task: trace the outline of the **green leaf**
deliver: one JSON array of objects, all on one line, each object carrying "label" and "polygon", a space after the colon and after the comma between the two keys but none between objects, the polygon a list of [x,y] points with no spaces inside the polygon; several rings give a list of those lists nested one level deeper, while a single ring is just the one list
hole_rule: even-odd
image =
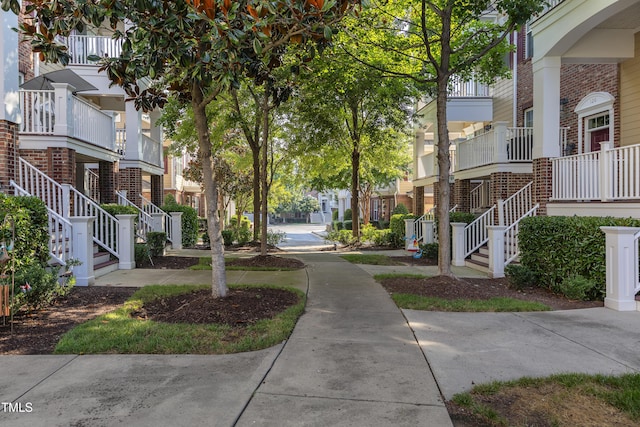
[{"label": "green leaf", "polygon": [[259,40],[258,39],[254,39],[253,42],[253,49],[256,54],[261,55],[262,51],[262,46]]},{"label": "green leaf", "polygon": [[324,29],[324,38],[328,40],[332,40],[333,33],[332,29],[328,26],[325,26]]}]

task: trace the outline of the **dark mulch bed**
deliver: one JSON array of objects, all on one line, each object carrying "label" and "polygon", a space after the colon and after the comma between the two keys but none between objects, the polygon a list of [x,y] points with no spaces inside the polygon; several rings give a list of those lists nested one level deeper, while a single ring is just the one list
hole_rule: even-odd
[{"label": "dark mulch bed", "polygon": [[209,289],[200,290],[186,294],[157,299],[144,305],[141,311],[133,314],[136,316],[162,322],[173,323],[189,323],[204,324],[213,323],[234,326],[253,324],[260,320],[274,317],[299,301],[299,296],[293,292],[282,289],[266,288],[246,288],[244,289],[231,289],[226,297],[222,299],[214,299]]},{"label": "dark mulch bed", "polygon": [[146,259],[143,263],[135,265],[137,268],[158,269],[185,269],[198,264],[200,258],[196,257],[167,256],[166,256],[160,257],[154,257],[150,259]]},{"label": "dark mulch bed", "polygon": [[282,257],[270,255],[258,255],[250,258],[238,258],[229,260],[226,262],[226,266],[261,268],[259,267],[276,268],[297,269],[301,269],[305,267],[304,263],[298,259]]},{"label": "dark mulch bed", "polygon": [[58,299],[51,306],[33,313],[21,313],[14,316],[14,330],[12,335],[9,319],[6,319],[6,324],[0,327],[0,354],[51,354],[61,336],[76,325],[118,308],[135,292],[137,288],[129,287],[76,287],[66,296]]},{"label": "dark mulch bed", "polygon": [[494,297],[506,297],[543,303],[555,310],[560,310],[598,307],[604,306],[602,301],[584,301],[570,300],[563,296],[555,294],[545,289],[536,287],[517,290],[510,287],[508,279],[504,278],[498,279],[476,278],[453,278],[445,276],[437,276],[425,279],[401,278],[383,279],[381,283],[389,293],[402,293],[447,299],[490,299]]}]

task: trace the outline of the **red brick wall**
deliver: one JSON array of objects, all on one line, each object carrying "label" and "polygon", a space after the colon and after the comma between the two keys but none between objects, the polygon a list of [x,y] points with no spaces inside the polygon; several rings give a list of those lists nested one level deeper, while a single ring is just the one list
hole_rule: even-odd
[{"label": "red brick wall", "polygon": [[414,214],[420,216],[424,214],[424,186],[417,187],[413,186],[413,192],[414,198],[413,196],[412,204],[406,206],[414,213]]},{"label": "red brick wall", "polygon": [[[614,108],[615,121],[614,126],[614,145],[619,146],[620,134],[619,66],[615,64],[566,64],[561,66],[560,98],[567,101],[561,105],[560,120],[560,127],[569,127],[567,141],[577,145],[578,139],[578,116],[574,111],[579,102],[587,95],[592,92],[607,92],[615,97]],[[521,61],[518,67],[517,126],[523,126],[524,110],[533,107],[533,73],[531,59]]]},{"label": "red brick wall", "polygon": [[118,175],[119,181],[119,190],[126,190],[128,199],[140,207],[141,201],[138,196],[142,193],[142,169],[138,168],[126,168],[120,170]]},{"label": "red brick wall", "polygon": [[47,151],[43,149],[44,150],[26,150],[20,149],[19,153],[22,158],[44,173],[48,174],[49,170],[48,171],[49,165]]},{"label": "red brick wall", "polygon": [[163,175],[151,175],[151,201],[157,206],[163,206],[163,196],[164,192],[163,181]]},{"label": "red brick wall", "polygon": [[76,185],[76,155],[75,151],[67,148],[53,147],[49,147],[47,150],[47,174],[58,183]]},{"label": "red brick wall", "polygon": [[[26,81],[27,81],[34,77],[34,71],[33,57],[31,47],[29,43],[24,41],[22,36],[19,36],[18,52],[18,56],[19,60],[18,67],[19,72],[23,73]],[[18,23],[19,25],[23,23],[25,19],[22,12],[18,17]],[[24,8],[27,2],[28,1],[22,1],[22,9],[24,12]]]},{"label": "red brick wall", "polygon": [[115,192],[118,187],[118,167],[117,163],[102,161],[99,164],[99,183],[101,203],[116,203],[117,199],[116,198]]},{"label": "red brick wall", "polygon": [[11,179],[14,179],[16,163],[15,152],[17,145],[17,132],[18,126],[14,123],[4,120],[0,120],[0,192],[10,192],[9,183]]},{"label": "red brick wall", "polygon": [[452,204],[457,206],[457,212],[470,212],[470,204],[471,180],[456,180],[452,192]]},{"label": "red brick wall", "polygon": [[534,159],[533,164],[534,177],[533,194],[533,202],[540,204],[538,215],[547,215],[547,205],[552,194],[552,166],[549,158],[540,158],[538,159]]}]

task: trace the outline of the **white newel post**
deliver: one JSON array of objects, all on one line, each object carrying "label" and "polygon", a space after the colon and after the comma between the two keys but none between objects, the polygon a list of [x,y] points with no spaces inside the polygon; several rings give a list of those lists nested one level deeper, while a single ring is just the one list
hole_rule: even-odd
[{"label": "white newel post", "polygon": [[171,219],[172,235],[173,242],[172,240],[172,249],[182,249],[182,235],[181,218],[183,214],[182,212],[170,212]]},{"label": "white newel post", "polygon": [[62,191],[61,210],[61,216],[64,218],[69,218],[71,215],[71,184],[61,184]]},{"label": "white newel post", "polygon": [[163,232],[165,231],[164,222],[164,214],[162,213],[151,213],[152,220],[151,227],[152,231],[157,232]]},{"label": "white newel post", "polygon": [[434,220],[423,220],[420,221],[422,229],[422,244],[429,244],[435,242],[434,229]]},{"label": "white newel post", "polygon": [[507,144],[506,138],[507,132],[507,126],[508,122],[502,121],[498,121],[494,123],[494,159],[495,163],[508,163]]},{"label": "white newel post", "polygon": [[414,228],[414,224],[415,220],[411,219],[405,219],[405,250],[408,250],[412,244],[412,241],[415,237]]},{"label": "white newel post", "polygon": [[464,230],[467,224],[465,223],[451,223],[450,225],[452,229],[452,237],[451,241],[452,247],[452,266],[464,266],[465,264],[466,251],[465,238],[465,234]]},{"label": "white newel post", "polygon": [[630,227],[599,227],[606,235],[606,295],[604,303],[605,307],[620,311],[637,311],[637,304],[635,300],[635,295],[640,287],[638,281],[638,245],[637,240],[640,235],[640,228]]},{"label": "white newel post", "polygon": [[500,278],[505,276],[504,272],[505,262],[505,232],[508,226],[487,226],[488,233],[489,269],[489,277],[494,278]]},{"label": "white newel post", "polygon": [[74,87],[66,83],[51,83],[51,85],[54,89],[54,100],[55,104],[54,109],[55,113],[54,126],[53,130],[55,135],[73,135],[73,110],[72,99]]},{"label": "white newel post", "polygon": [[135,253],[134,249],[135,231],[135,219],[138,215],[132,214],[115,215],[119,222],[119,238],[118,243],[119,265],[119,269],[128,270],[135,268]]},{"label": "white newel post", "polygon": [[600,168],[599,172],[600,176],[600,195],[603,202],[611,200],[612,192],[612,181],[613,175],[611,169],[611,165],[610,160],[611,156],[610,152],[614,145],[610,142],[602,142],[601,145],[599,166]]},{"label": "white newel post", "polygon": [[79,261],[81,264],[73,267],[73,272],[76,282],[76,286],[87,286],[95,284],[93,250],[93,223],[96,217],[84,217],[74,216],[68,218],[72,226],[73,231],[72,233],[73,257]]}]

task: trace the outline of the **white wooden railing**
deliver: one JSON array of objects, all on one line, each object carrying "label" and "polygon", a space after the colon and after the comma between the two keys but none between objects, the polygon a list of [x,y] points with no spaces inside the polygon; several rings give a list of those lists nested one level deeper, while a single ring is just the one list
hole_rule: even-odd
[{"label": "white wooden railing", "polygon": [[153,139],[148,136],[143,134],[142,137],[142,160],[150,164],[158,166],[162,166],[163,162],[162,154],[162,146],[160,142]]},{"label": "white wooden railing", "polygon": [[153,220],[151,216],[146,212],[132,202],[128,199],[125,192],[120,191],[116,191],[117,200],[118,204],[124,206],[128,206],[136,209],[138,216],[138,220],[136,224],[136,237],[146,241],[146,236],[148,232],[156,231],[153,228]]},{"label": "white wooden railing", "polygon": [[456,76],[452,76],[449,81],[448,90],[448,97],[489,97],[489,86],[478,81],[474,80],[466,81]]},{"label": "white wooden railing", "polygon": [[119,226],[118,220],[103,209],[95,202],[69,185],[62,185],[53,180],[22,158],[19,158],[18,167],[18,185],[31,195],[42,199],[48,207],[63,218],[71,216],[87,216],[96,218],[93,224],[93,241],[118,258]]},{"label": "white wooden railing", "polygon": [[475,210],[483,208],[489,206],[490,202],[490,181],[482,181],[481,183],[471,190],[470,197],[470,208],[472,212]]},{"label": "white wooden railing", "polygon": [[601,143],[601,151],[551,159],[552,167],[553,183],[551,200],[560,201],[595,200],[605,201],[620,200],[635,200],[640,199],[640,144],[636,145],[617,148],[611,148],[611,143]]},{"label": "white wooden railing", "polygon": [[519,218],[506,228],[504,232],[504,256],[502,261],[504,266],[508,265],[516,259],[520,255],[519,248],[518,237],[519,229],[519,225],[522,219],[532,216],[535,216],[539,207],[539,204],[536,205]]},{"label": "white wooden railing", "polygon": [[498,201],[498,211],[499,225],[509,226],[518,221],[532,208],[532,195],[533,181],[508,198],[503,201],[501,200]]},{"label": "white wooden railing", "polygon": [[[435,151],[434,152],[424,155],[420,158],[421,166],[421,171],[424,175],[419,175],[418,178],[426,178],[438,176],[439,172],[439,168],[437,162],[437,155]],[[450,173],[453,173],[455,169],[456,159],[456,145],[451,145],[449,149],[450,163]]]},{"label": "white wooden railing", "polygon": [[95,201],[100,202],[100,196],[99,175],[91,170],[85,167],[85,174],[84,181],[85,191],[86,195]]},{"label": "white wooden railing", "polygon": [[122,49],[122,40],[115,40],[111,37],[90,35],[71,35],[64,42],[69,49],[69,53],[71,57],[70,62],[71,65],[96,65],[96,62],[87,59],[92,55],[104,58],[116,58],[120,56]]},{"label": "white wooden railing", "polygon": [[119,156],[124,156],[126,148],[126,129],[119,128],[121,129],[116,129],[115,134],[115,143],[116,151],[121,155]]},{"label": "white wooden railing", "polygon": [[143,196],[139,195],[141,202],[142,210],[146,212],[149,216],[157,215],[161,215],[163,219],[164,223],[164,230],[167,236],[167,240],[173,244],[178,242],[174,242],[174,237],[173,222],[171,216]]},{"label": "white wooden railing", "polygon": [[91,104],[73,95],[68,86],[59,87],[54,90],[20,90],[19,95],[21,112],[23,112],[23,121],[20,131],[22,135],[49,135],[70,137],[113,151],[115,150],[115,128],[112,114],[104,112]]},{"label": "white wooden railing", "polygon": [[[61,265],[66,265],[68,261],[72,258],[74,253],[72,243],[73,228],[71,223],[48,207],[47,206],[48,224],[48,229],[50,236],[48,243],[49,253],[50,257]],[[27,191],[19,186],[15,181],[11,180],[11,184],[14,189],[16,195],[23,196],[31,196]]]},{"label": "white wooden railing", "polygon": [[495,205],[489,209],[473,221],[464,227],[464,254],[463,258],[465,258],[485,244],[488,240],[488,232],[487,227],[495,225],[495,213],[496,207]]},{"label": "white wooden railing", "polygon": [[495,129],[492,129],[471,139],[458,143],[458,161],[456,170],[463,170],[490,164],[495,163],[496,144]]}]

